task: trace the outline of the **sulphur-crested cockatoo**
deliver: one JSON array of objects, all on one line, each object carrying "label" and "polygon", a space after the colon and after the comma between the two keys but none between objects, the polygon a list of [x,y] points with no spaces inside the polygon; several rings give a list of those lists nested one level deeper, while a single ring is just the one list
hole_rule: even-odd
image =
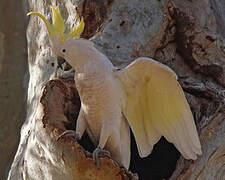
[{"label": "sulphur-crested cockatoo", "polygon": [[201,147],[192,114],[182,89],[173,70],[166,66],[150,58],[145,57],[141,57],[137,59],[125,68],[120,70],[114,67],[107,57],[96,49],[91,41],[79,38],[84,28],[83,18],[81,18],[80,23],[68,33],[64,32],[65,26],[58,8],[51,7],[53,15],[53,22],[51,25],[44,16],[35,12],[31,12],[27,15],[38,15],[45,23],[49,33],[51,46],[55,55],[64,59],[75,69],[75,82],[81,101],[81,107],[77,121],[75,133],[71,131],[66,131],[63,136],[73,133],[79,140],[86,130],[93,143],[98,145],[92,156],[97,160],[100,153],[107,149],[113,158],[127,168],[129,168],[130,160],[130,128],[134,134],[140,157],[145,157],[149,155],[157,141],[163,136],[177,148],[186,159],[196,159],[201,153]]}]

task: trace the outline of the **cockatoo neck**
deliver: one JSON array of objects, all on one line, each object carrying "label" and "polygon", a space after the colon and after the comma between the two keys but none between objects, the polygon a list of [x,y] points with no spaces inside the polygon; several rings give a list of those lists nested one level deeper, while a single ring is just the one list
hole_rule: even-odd
[{"label": "cockatoo neck", "polygon": [[108,66],[109,67],[111,67],[112,64],[111,63],[104,54],[103,54],[96,49],[91,41],[87,40],[79,39],[75,40],[71,40],[67,42],[65,42],[65,50],[69,52],[66,52],[64,57],[67,62],[77,71],[82,71],[80,70],[85,69],[85,66],[89,66],[93,65],[94,66],[98,66],[104,68]]}]

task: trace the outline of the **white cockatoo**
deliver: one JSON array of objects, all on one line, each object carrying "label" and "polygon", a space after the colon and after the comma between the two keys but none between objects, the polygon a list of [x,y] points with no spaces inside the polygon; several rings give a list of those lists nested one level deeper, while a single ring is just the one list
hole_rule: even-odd
[{"label": "white cockatoo", "polygon": [[67,131],[62,135],[64,136],[73,134],[79,140],[86,130],[90,138],[97,147],[93,153],[94,161],[98,159],[99,153],[104,153],[104,149],[110,152],[112,158],[121,163],[124,167],[129,168],[130,162],[130,127],[134,135],[140,156],[144,157],[148,156],[159,139],[163,136],[177,148],[186,159],[196,159],[201,153],[201,147],[193,117],[189,106],[182,89],[173,70],[166,66],[150,58],[144,57],[139,58],[123,69],[118,69],[114,67],[107,57],[96,49],[91,41],[79,38],[84,28],[83,18],[81,18],[80,23],[68,33],[64,32],[65,26],[58,8],[51,7],[53,15],[53,22],[51,25],[44,16],[39,13],[33,12],[28,13],[28,15],[38,15],[45,23],[49,33],[51,47],[54,53],[57,57],[61,57],[61,63],[64,58],[75,70],[75,82],[81,101],[81,106],[76,126],[76,131]]}]

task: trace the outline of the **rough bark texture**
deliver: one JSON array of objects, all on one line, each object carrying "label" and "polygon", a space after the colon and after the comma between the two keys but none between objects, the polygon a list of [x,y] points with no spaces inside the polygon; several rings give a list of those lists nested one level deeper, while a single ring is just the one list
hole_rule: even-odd
[{"label": "rough bark texture", "polygon": [[[221,0],[212,1],[208,0],[196,1],[189,1],[171,0],[171,2],[154,0],[150,1],[146,0],[106,0],[89,0],[75,1],[65,0],[39,1],[29,0],[30,9],[51,16],[49,5],[58,5],[69,27],[73,25],[75,21],[74,9],[78,5],[81,12],[84,17],[86,26],[83,37],[92,39],[98,49],[108,56],[113,63],[118,66],[125,66],[137,57],[144,56],[152,57],[169,66],[178,74],[179,80],[185,92],[195,118],[201,140],[203,155],[195,161],[188,161],[180,158],[171,179],[225,179],[224,157],[225,149],[225,107],[224,103],[225,95],[225,45],[224,41],[225,33],[225,1]],[[136,177],[124,170],[120,169],[116,163],[108,158],[101,158],[102,169],[97,169],[90,158],[90,154],[84,150],[78,143],[68,138],[59,142],[55,141],[57,137],[64,129],[74,127],[75,121],[79,107],[79,101],[73,81],[69,80],[58,80],[48,81],[54,77],[55,66],[55,59],[51,55],[46,28],[39,18],[32,17],[27,30],[28,50],[28,59],[30,74],[27,103],[27,117],[21,133],[21,139],[8,179],[94,179],[131,179]],[[140,176],[140,179],[155,179],[149,176]]]}]

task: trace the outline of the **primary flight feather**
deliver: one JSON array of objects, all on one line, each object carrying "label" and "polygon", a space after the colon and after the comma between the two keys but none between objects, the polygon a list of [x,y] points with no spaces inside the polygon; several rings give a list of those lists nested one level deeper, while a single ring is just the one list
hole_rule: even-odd
[{"label": "primary flight feather", "polygon": [[[79,38],[84,28],[83,17],[79,24],[73,30],[66,34],[64,31],[64,24],[58,8],[51,7],[53,15],[53,24],[50,24],[43,15],[35,12],[31,12],[27,15],[37,15],[44,21],[49,32],[51,47],[56,56],[63,58],[75,69],[75,79],[76,85],[81,101],[81,107],[77,121],[75,135],[79,140],[86,130],[91,139],[97,147],[93,154],[94,159],[98,160],[98,155],[106,149],[110,152],[113,158],[127,168],[129,168],[130,160],[130,136],[129,125],[134,134],[140,156],[145,157],[150,154],[154,145],[163,136],[177,148],[186,159],[196,159],[201,153],[201,147],[192,114],[182,89],[177,80],[176,74],[168,67],[150,58],[144,57],[140,57],[124,69],[119,70],[114,67],[107,57],[96,49],[91,41]],[[71,130],[63,134],[71,134]]]}]

